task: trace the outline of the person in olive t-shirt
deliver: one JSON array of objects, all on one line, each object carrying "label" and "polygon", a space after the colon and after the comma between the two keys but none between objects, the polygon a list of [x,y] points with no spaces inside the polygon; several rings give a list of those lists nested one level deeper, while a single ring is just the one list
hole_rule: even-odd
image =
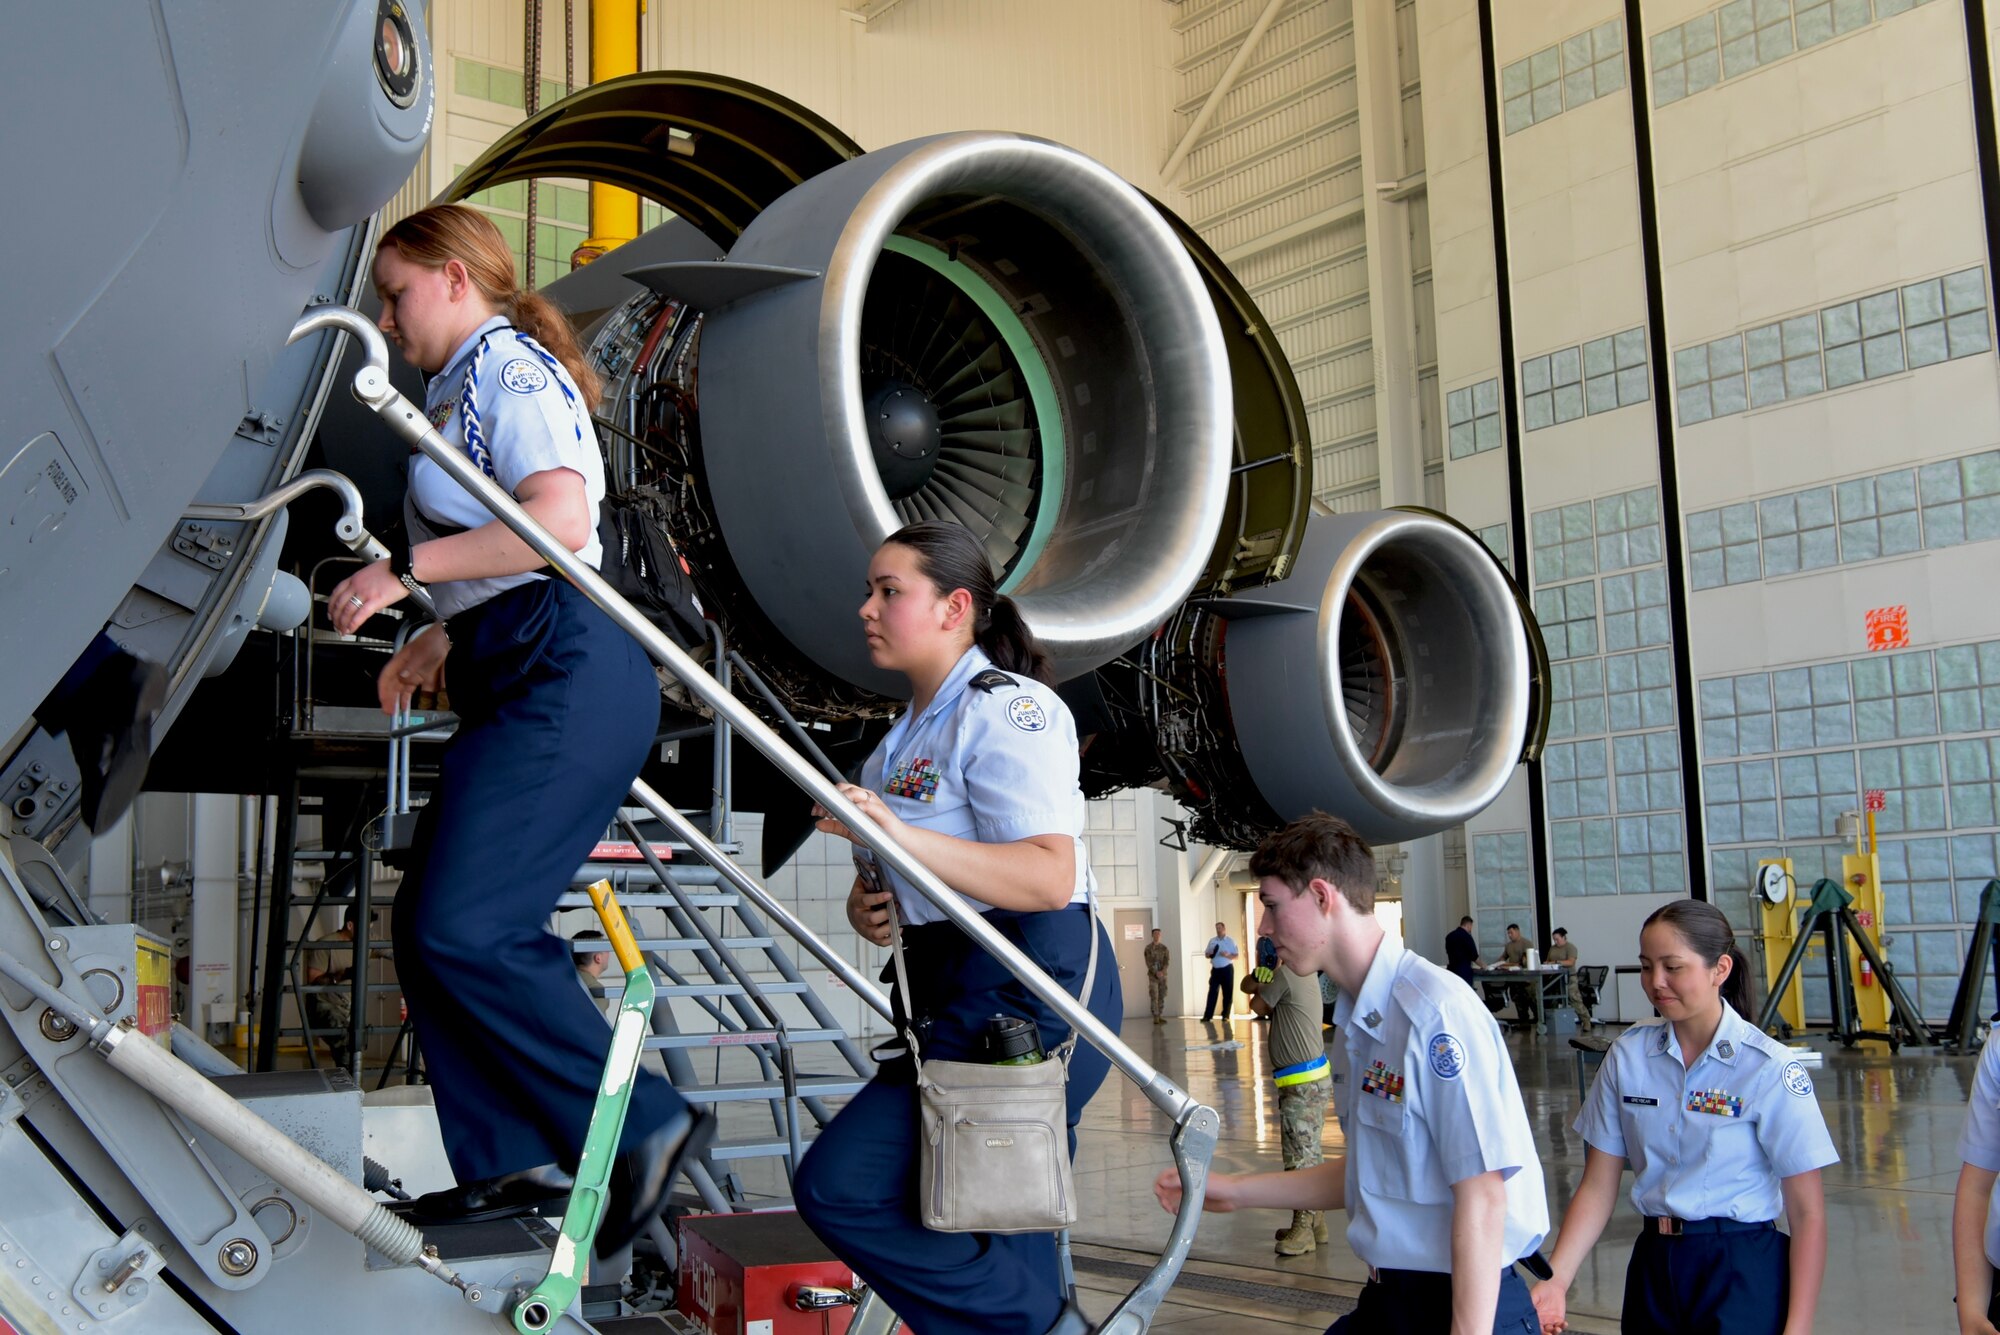
[{"label": "person in olive t-shirt", "polygon": [[[1322,1133],[1330,1088],[1330,1068],[1318,1015],[1320,990],[1315,976],[1294,974],[1280,966],[1261,982],[1250,1003],[1254,1013],[1269,1017],[1269,1055],[1277,1086],[1283,1167],[1287,1172],[1323,1163]],[[1276,1233],[1276,1253],[1285,1256],[1303,1255],[1328,1238],[1322,1211],[1294,1211],[1292,1223]]]},{"label": "person in olive t-shirt", "polygon": [[1581,1030],[1589,1033],[1595,1026],[1590,1007],[1584,1002],[1581,991],[1577,948],[1569,942],[1567,930],[1559,927],[1551,933],[1551,945],[1546,962],[1559,966],[1565,971],[1568,1002],[1577,1018]]}]

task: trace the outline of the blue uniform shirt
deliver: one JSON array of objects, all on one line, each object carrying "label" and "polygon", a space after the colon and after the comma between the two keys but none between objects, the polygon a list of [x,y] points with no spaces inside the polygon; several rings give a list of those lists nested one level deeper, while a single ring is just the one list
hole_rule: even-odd
[{"label": "blue uniform shirt", "polygon": [[[569,468],[583,477],[592,516],[591,536],[577,556],[594,569],[601,563],[601,545],[596,532],[597,508],[606,494],[603,466],[591,419],[567,372],[530,347],[504,318],[496,317],[482,325],[428,382],[426,416],[448,444],[469,454],[463,398],[482,338],[487,346],[471,388],[494,480],[512,495],[528,476],[555,468]],[[427,456],[412,456],[406,505],[422,521],[469,529],[491,522],[495,516]],[[440,614],[448,618],[501,592],[544,576],[526,573],[490,579],[443,582],[430,586]],[[420,539],[413,524],[413,542]]]},{"label": "blue uniform shirt", "polygon": [[1350,1246],[1365,1263],[1378,1268],[1443,1272],[1451,1268],[1452,1184],[1491,1171],[1500,1171],[1506,1186],[1506,1218],[1499,1267],[1536,1250],[1549,1228],[1543,1176],[1511,1060],[1492,1015],[1462,982],[1386,934],[1357,996],[1340,993],[1334,1007],[1339,1039],[1333,1046],[1333,1097],[1347,1143],[1346,1190]]},{"label": "blue uniform shirt", "polygon": [[[1958,1145],[1959,1156],[1964,1163],[1990,1171],[2000,1171],[2000,1041],[1989,1041],[1983,1048],[1977,1069],[1965,1124]],[[1984,1235],[1986,1258],[2000,1269],[2000,1180],[1996,1180],[1994,1192],[1989,1201]]]},{"label": "blue uniform shirt", "polygon": [[1671,1023],[1635,1025],[1609,1049],[1574,1128],[1592,1148],[1628,1159],[1635,1175],[1630,1200],[1642,1215],[1696,1219],[1723,1218],[1752,1223],[1775,1220],[1782,1210],[1781,1179],[1838,1162],[1809,1074],[1787,1049],[1725,1005],[1722,1021],[1707,1049],[1687,1068]]},{"label": "blue uniform shirt", "polygon": [[[907,711],[884,737],[863,768],[860,783],[882,795],[894,813],[909,825],[984,843],[1006,843],[1048,833],[1069,836],[1075,844],[1077,872],[1072,902],[1085,902],[1093,884],[1083,841],[1085,802],[1080,789],[1077,738],[1072,714],[1052,689],[1032,679],[996,670],[985,652],[974,645],[959,660],[923,713],[913,718]],[[900,920],[911,925],[944,921],[945,915],[889,868],[881,869],[895,895]],[[967,898],[965,904],[982,914],[992,906]],[[857,864],[873,860],[869,851],[857,848]]]}]

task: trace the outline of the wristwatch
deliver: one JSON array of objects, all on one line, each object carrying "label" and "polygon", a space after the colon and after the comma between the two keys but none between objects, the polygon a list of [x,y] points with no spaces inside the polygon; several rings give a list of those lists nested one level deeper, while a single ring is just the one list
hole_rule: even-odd
[{"label": "wristwatch", "polygon": [[413,547],[403,547],[391,550],[388,561],[391,573],[396,576],[406,589],[413,593],[422,593],[427,591],[425,585],[417,580],[412,573],[413,557]]}]

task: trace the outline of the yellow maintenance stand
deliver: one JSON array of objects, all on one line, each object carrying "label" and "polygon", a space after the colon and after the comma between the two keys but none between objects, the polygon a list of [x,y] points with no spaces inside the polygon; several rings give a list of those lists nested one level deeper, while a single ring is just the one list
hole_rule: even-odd
[{"label": "yellow maintenance stand", "polygon": [[1892,1047],[1929,1045],[1933,1039],[1915,1004],[1886,965],[1881,945],[1882,899],[1874,824],[1874,796],[1871,792],[1863,843],[1858,821],[1856,851],[1843,857],[1843,884],[1828,878],[1817,881],[1804,905],[1798,904],[1790,859],[1761,862],[1755,886],[1761,905],[1768,988],[1758,1027],[1791,1035],[1806,1030],[1799,967],[1813,954],[1826,961],[1833,1032],[1847,1047],[1864,1038],[1886,1039]]}]

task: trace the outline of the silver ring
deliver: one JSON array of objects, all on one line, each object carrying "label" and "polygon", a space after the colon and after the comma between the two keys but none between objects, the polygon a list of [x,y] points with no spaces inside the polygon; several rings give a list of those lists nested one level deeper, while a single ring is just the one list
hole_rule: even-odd
[{"label": "silver ring", "polygon": [[355,607],[360,607],[365,605],[365,599],[358,595],[351,595],[349,600],[351,605]]}]

